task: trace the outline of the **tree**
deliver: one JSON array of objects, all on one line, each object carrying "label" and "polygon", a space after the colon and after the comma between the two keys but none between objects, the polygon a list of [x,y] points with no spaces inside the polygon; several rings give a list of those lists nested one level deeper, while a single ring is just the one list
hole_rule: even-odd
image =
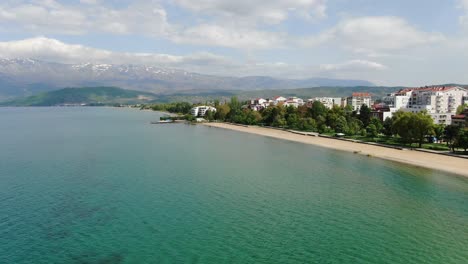
[{"label": "tree", "polygon": [[455,140],[455,144],[454,142],[455,147],[464,149],[464,152],[466,152],[468,148],[468,130],[460,130]]},{"label": "tree", "polygon": [[384,122],[383,125],[383,130],[384,135],[388,136],[392,136],[393,134],[393,122],[392,118],[388,117],[387,117]]},{"label": "tree", "polygon": [[410,129],[409,129],[411,125],[410,122],[410,114],[412,113],[407,112],[399,111],[394,114],[393,128],[396,134],[401,137],[402,142],[406,145],[406,143],[411,145],[412,141],[412,137]]},{"label": "tree", "polygon": [[205,119],[209,121],[213,121],[215,118],[215,112],[210,110],[209,110],[205,112]]},{"label": "tree", "polygon": [[380,119],[373,117],[372,117],[370,121],[369,125],[371,124],[375,126],[377,133],[378,134],[382,132],[383,130],[383,123]]},{"label": "tree", "polygon": [[457,116],[459,114],[462,114],[464,110],[468,108],[468,104],[464,104],[459,106],[458,105],[456,112]]},{"label": "tree", "polygon": [[302,120],[301,118],[299,125],[299,129],[303,131],[317,131],[317,126],[316,121],[312,118],[303,118]]},{"label": "tree", "polygon": [[372,137],[377,137],[379,133],[378,134],[378,130],[374,124],[369,124],[366,129],[367,133]]},{"label": "tree", "polygon": [[452,151],[454,151],[454,147],[453,142],[457,137],[461,129],[460,128],[460,127],[453,125],[449,125],[445,127],[444,136],[445,134],[445,139],[447,143],[448,146],[451,147]]},{"label": "tree", "polygon": [[248,109],[246,109],[242,112],[244,112],[244,124],[249,125],[257,125],[262,119],[262,117],[260,113],[259,112]]},{"label": "tree", "polygon": [[411,127],[408,128],[412,131],[412,135],[414,138],[418,143],[418,147],[421,148],[422,146],[423,141],[426,136],[431,135],[434,133],[433,128],[433,122],[432,116],[428,115],[426,111],[422,111],[415,114],[411,114],[410,117],[411,117],[410,121]]},{"label": "tree", "polygon": [[363,126],[362,122],[358,119],[354,117],[350,117],[347,121],[348,126],[348,130],[346,132],[347,135],[357,135],[361,130]]},{"label": "tree", "polygon": [[346,119],[344,116],[337,116],[336,120],[335,121],[334,126],[331,127],[336,131],[334,132],[343,133],[344,133],[348,131],[348,127]]},{"label": "tree", "polygon": [[217,108],[217,110],[214,117],[216,120],[223,121],[225,120],[227,116],[230,111],[230,109],[229,105],[225,104],[221,105],[220,104]]},{"label": "tree", "polygon": [[285,126],[286,121],[284,117],[285,115],[285,109],[282,105],[278,105],[276,106],[268,107],[262,111],[262,120],[265,125],[272,126],[276,126],[277,124],[281,124],[281,126]]},{"label": "tree", "polygon": [[442,138],[444,134],[445,129],[445,125],[443,124],[435,124],[433,128],[435,137],[437,138],[437,141],[440,141]]},{"label": "tree", "polygon": [[238,101],[237,97],[233,96],[235,97],[231,97],[230,103],[228,104],[230,108],[230,110],[226,118],[230,120],[232,122],[236,122],[236,120],[239,120],[243,118],[239,115],[242,115],[241,107],[241,103]]},{"label": "tree", "polygon": [[290,114],[288,114],[286,118],[287,124],[288,127],[292,129],[297,129],[299,126],[299,120],[300,122],[298,115],[294,113]]},{"label": "tree", "polygon": [[322,103],[318,101],[314,101],[309,111],[312,118],[314,118],[316,121],[319,116],[326,116],[328,110]]},{"label": "tree", "polygon": [[369,123],[371,118],[371,109],[365,104],[363,104],[360,109],[359,114],[359,118],[363,123],[365,128],[366,127],[370,124]]}]

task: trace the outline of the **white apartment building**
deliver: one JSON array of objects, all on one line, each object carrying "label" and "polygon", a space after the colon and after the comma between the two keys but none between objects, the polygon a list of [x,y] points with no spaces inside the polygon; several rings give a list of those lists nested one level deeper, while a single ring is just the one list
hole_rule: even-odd
[{"label": "white apartment building", "polygon": [[351,105],[353,111],[357,111],[359,114],[360,109],[363,104],[367,105],[370,109],[371,105],[372,107],[373,101],[370,94],[368,93],[353,93],[352,96],[347,98],[347,102],[346,103],[347,105]]},{"label": "white apartment building", "polygon": [[289,98],[283,102],[283,104],[285,107],[288,106],[292,106],[297,108],[298,107],[304,105],[304,100],[300,98],[296,97],[291,97]]},{"label": "white apartment building", "polygon": [[316,97],[314,98],[308,99],[308,105],[311,106],[312,106],[313,102],[318,101],[322,103],[323,105],[329,109],[332,109],[334,105],[339,106],[343,105],[342,104],[342,98],[340,97],[335,98],[333,97]]},{"label": "white apartment building", "polygon": [[449,125],[451,122],[451,116],[455,115],[457,107],[464,103],[468,97],[468,91],[464,88],[456,86],[450,87],[441,86],[443,87],[433,87],[411,88],[404,89],[383,98],[384,100],[390,107],[390,111],[393,113],[399,110],[407,111],[415,113],[420,112],[425,110],[433,119],[435,124],[442,124]]},{"label": "white apartment building", "polygon": [[195,116],[196,117],[204,117],[207,111],[209,111],[216,112],[216,108],[211,106],[196,106],[198,107],[193,107],[191,110],[191,115]]},{"label": "white apartment building", "polygon": [[284,103],[287,99],[287,98],[281,96],[278,96],[274,97],[272,101],[274,105],[276,105],[280,103]]}]

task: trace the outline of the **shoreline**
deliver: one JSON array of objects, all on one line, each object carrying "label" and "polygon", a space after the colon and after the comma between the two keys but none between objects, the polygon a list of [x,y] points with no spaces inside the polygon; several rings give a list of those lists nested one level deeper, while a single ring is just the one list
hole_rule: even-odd
[{"label": "shoreline", "polygon": [[416,151],[407,149],[402,150],[371,145],[322,137],[308,136],[294,133],[286,131],[254,126],[245,126],[223,123],[203,123],[202,125],[215,128],[225,129],[264,136],[284,140],[306,144],[363,155],[370,157],[383,159],[406,164],[414,166],[426,168],[453,174],[468,178],[468,161],[463,158],[442,155],[433,153]]}]

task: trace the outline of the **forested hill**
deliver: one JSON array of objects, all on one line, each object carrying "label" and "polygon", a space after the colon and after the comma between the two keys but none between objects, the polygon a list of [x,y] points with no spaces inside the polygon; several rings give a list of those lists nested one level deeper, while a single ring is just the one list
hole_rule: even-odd
[{"label": "forested hill", "polygon": [[83,88],[66,88],[49,92],[45,92],[35,95],[17,99],[10,101],[1,103],[2,106],[53,106],[73,104],[100,105],[127,104],[145,103],[156,99],[156,95],[146,92],[130,90],[127,90],[115,87],[87,87]]}]

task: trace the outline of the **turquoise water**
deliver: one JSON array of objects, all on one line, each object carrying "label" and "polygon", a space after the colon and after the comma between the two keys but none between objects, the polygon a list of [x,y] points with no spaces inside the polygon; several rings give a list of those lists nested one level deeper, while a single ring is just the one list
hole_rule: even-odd
[{"label": "turquoise water", "polygon": [[123,109],[91,108],[0,108],[0,263],[406,263],[468,263],[468,180],[430,170],[409,167],[386,161],[268,138],[201,126],[179,125],[149,125],[150,121],[158,119],[158,113]]}]

